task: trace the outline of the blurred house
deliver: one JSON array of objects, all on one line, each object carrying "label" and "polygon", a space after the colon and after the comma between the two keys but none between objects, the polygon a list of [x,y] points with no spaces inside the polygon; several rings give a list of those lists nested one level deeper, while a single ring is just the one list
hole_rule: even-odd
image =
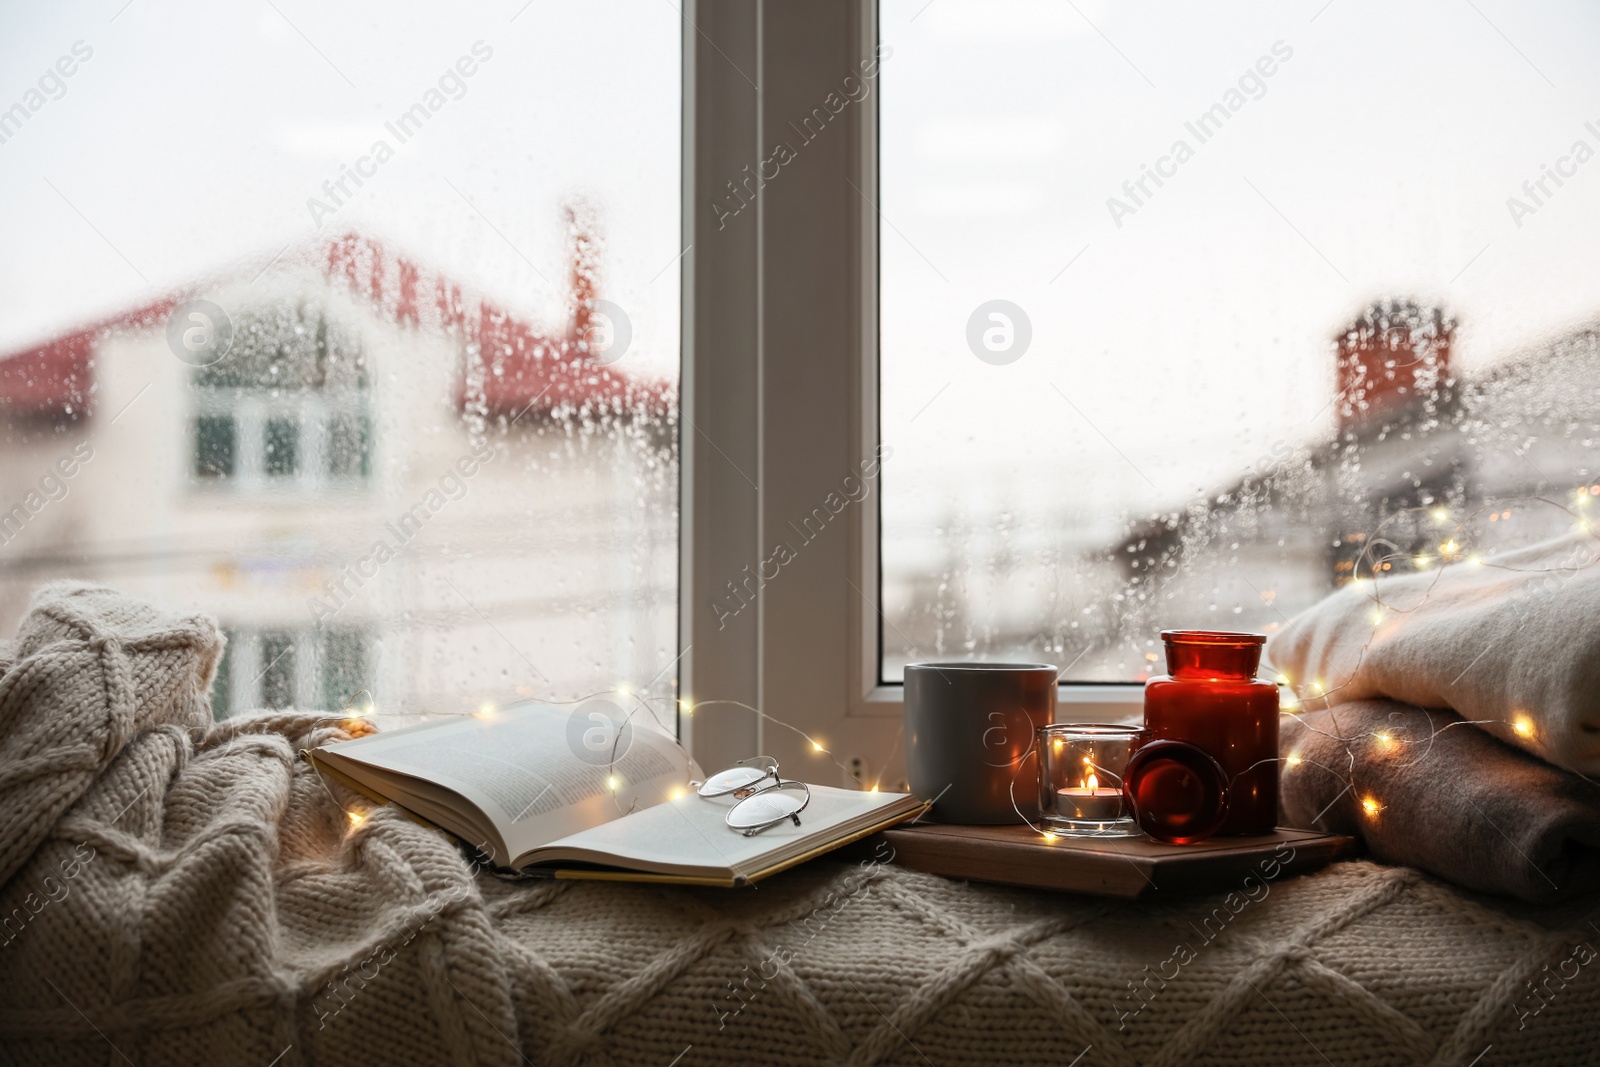
[{"label": "blurred house", "polygon": [[215,690],[219,715],[261,706],[340,707],[359,690],[392,710],[452,710],[518,691],[561,697],[651,678],[676,654],[676,464],[674,383],[628,373],[605,348],[614,324],[597,314],[597,245],[587,223],[569,213],[573,255],[567,322],[547,330],[360,234],[288,253],[265,268],[212,279],[0,360],[0,633],[14,629],[33,586],[57,576],[101,580],[150,599],[215,614],[230,635],[229,651]]},{"label": "blurred house", "polygon": [[1408,301],[1384,301],[1369,306],[1334,340],[1336,433],[1332,441],[1282,442],[1244,477],[1188,505],[1140,524],[1111,549],[1125,584],[1143,588],[1142,609],[1125,617],[1129,631],[1200,625],[1270,630],[1341,583],[1383,571],[1424,569],[1569,530],[1597,479],[1596,439],[1600,436],[1600,329],[1587,326],[1498,363],[1476,381],[1456,374],[1450,360],[1457,324],[1444,310]]},{"label": "blurred house", "polygon": [[1113,516],[1063,487],[1043,499],[1004,478],[951,475],[981,495],[965,511],[931,514],[896,531],[897,550],[916,561],[915,576],[884,588],[884,604],[897,624],[884,627],[885,664],[891,675],[912,658],[977,655],[1048,660],[1072,669],[1065,677],[1134,680],[1160,669],[1159,630],[1180,627],[1270,631],[1344,582],[1382,570],[1429,568],[1568,531],[1600,493],[1600,325],[1585,326],[1500,360],[1481,376],[1462,375],[1452,360],[1459,324],[1445,310],[1409,300],[1388,300],[1366,306],[1329,344],[1331,396],[1311,425],[1333,413],[1332,436],[1280,439],[1233,481],[1118,530]]}]

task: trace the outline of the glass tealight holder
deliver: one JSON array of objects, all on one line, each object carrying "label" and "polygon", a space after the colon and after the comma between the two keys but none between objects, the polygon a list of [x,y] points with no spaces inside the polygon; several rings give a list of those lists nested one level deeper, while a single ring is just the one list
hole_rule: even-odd
[{"label": "glass tealight holder", "polygon": [[1056,724],[1039,729],[1040,804],[1041,818],[1048,831],[1074,837],[1135,837],[1142,833],[1123,802],[1123,777],[1129,760],[1147,736],[1142,728],[1103,724]]}]

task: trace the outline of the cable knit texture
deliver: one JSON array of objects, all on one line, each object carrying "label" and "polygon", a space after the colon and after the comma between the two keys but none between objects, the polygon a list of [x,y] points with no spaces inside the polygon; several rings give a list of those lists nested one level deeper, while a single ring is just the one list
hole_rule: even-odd
[{"label": "cable knit texture", "polygon": [[312,713],[272,713],[211,725],[205,697],[222,642],[208,619],[174,618],[103,588],[58,584],[39,593],[16,641],[0,644],[0,1064],[403,1064],[852,1064],[1259,1065],[1592,1063],[1600,981],[1594,899],[1542,909],[1466,895],[1415,871],[1350,862],[1298,880],[1243,879],[1235,894],[1138,904],[963,884],[888,866],[869,845],[846,861],[821,860],[744,891],[581,883],[507,883],[472,871],[449,841],[385,809],[351,825],[361,801],[321,782],[298,753],[343,734]]}]

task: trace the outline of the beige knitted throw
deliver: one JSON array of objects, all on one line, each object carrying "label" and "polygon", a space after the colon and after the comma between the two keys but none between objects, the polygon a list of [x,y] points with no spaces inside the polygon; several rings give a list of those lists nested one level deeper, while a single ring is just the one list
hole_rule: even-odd
[{"label": "beige knitted throw", "polygon": [[208,619],[174,617],[105,589],[62,584],[40,591],[15,640],[0,647],[0,1064],[186,1065],[409,1064],[874,1064],[1235,1065],[1596,1063],[1600,976],[1594,899],[1544,910],[1467,896],[1416,872],[1356,862],[1280,883],[1254,876],[1229,895],[1135,904],[963,884],[902,870],[867,850],[847,861],[820,861],[742,892],[578,883],[512,884],[473,874],[447,841],[384,809],[352,826],[355,798],[327,790],[296,753],[336,735],[308,712],[211,723],[204,696],[221,643]]}]

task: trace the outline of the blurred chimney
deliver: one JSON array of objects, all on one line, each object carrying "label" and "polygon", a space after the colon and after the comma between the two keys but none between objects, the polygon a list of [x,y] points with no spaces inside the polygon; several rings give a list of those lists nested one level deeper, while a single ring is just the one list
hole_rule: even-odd
[{"label": "blurred chimney", "polygon": [[1369,305],[1336,340],[1337,391],[1335,403],[1339,435],[1394,418],[1439,396],[1449,381],[1449,357],[1457,322],[1445,309],[1404,299],[1386,299]]},{"label": "blurred chimney", "polygon": [[596,214],[591,204],[581,198],[569,202],[564,209],[572,251],[570,269],[568,331],[567,340],[574,344],[586,340],[598,295],[598,277],[600,261],[600,246],[596,231]]}]

